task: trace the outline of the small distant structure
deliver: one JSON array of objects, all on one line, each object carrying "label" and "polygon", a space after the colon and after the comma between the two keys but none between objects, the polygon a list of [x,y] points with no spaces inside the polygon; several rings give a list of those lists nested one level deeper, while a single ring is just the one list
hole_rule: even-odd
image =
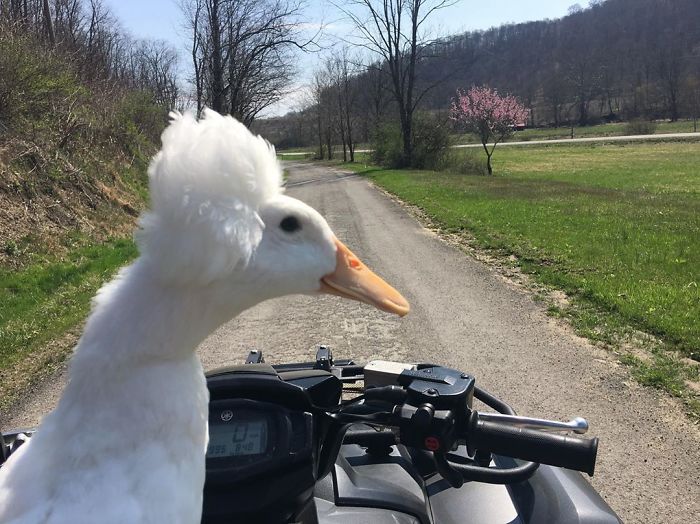
[{"label": "small distant structure", "polygon": [[621,120],[619,116],[615,113],[614,112],[610,112],[609,114],[603,116],[602,118],[603,122],[608,123],[615,123],[620,121]]}]

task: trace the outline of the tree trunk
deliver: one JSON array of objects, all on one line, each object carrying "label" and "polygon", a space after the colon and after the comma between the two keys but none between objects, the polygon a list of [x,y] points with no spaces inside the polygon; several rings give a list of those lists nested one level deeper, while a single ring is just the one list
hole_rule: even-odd
[{"label": "tree trunk", "polygon": [[51,16],[49,4],[48,0],[43,0],[43,15],[45,27],[49,41],[50,45],[53,47],[55,44],[55,35]]},{"label": "tree trunk", "polygon": [[554,126],[559,128],[560,124],[560,111],[559,106],[556,102],[552,106],[553,113],[554,119]]},{"label": "tree trunk", "polygon": [[350,162],[353,163],[355,162],[355,145],[350,139],[349,141],[349,146],[350,158]]},{"label": "tree trunk", "polygon": [[332,146],[332,133],[330,128],[327,128],[326,140],[326,144],[328,156],[328,160],[332,160],[333,149]]},{"label": "tree trunk", "polygon": [[579,104],[579,126],[586,126],[588,119],[588,111],[586,99],[582,98]]},{"label": "tree trunk", "polygon": [[193,38],[191,51],[194,69],[194,75],[196,93],[197,117],[201,115],[203,103],[203,81],[202,74],[203,62],[200,62],[198,54],[201,42],[199,32],[199,20],[201,5],[199,1],[196,2],[195,12],[192,17],[192,22]]},{"label": "tree trunk", "polygon": [[[489,151],[487,144],[489,136],[482,134],[481,138],[482,142],[482,145],[487,156],[487,166],[488,176],[493,174],[491,162],[491,157],[493,153],[493,150]],[[495,145],[494,148],[495,150]]]},{"label": "tree trunk", "polygon": [[352,120],[350,114],[350,110],[351,102],[347,85],[347,80],[346,78],[345,113],[345,124],[347,136],[347,142],[349,150],[350,160],[351,163],[354,163],[354,146],[352,132]]},{"label": "tree trunk", "polygon": [[670,95],[670,116],[671,122],[677,122],[679,117],[678,102],[678,98],[675,92],[672,91]]},{"label": "tree trunk", "polygon": [[212,109],[220,113],[223,113],[225,100],[224,93],[224,73],[221,40],[221,28],[219,16],[219,0],[212,0],[210,3],[210,25],[212,44],[211,56],[212,64],[211,71]]},{"label": "tree trunk", "polygon": [[320,106],[317,110],[318,112],[317,127],[319,143],[319,160],[323,160],[324,156],[323,141],[322,126],[322,122],[320,110]]},{"label": "tree trunk", "polygon": [[403,145],[403,166],[411,166],[413,145],[412,138],[412,116],[404,112],[401,119],[401,126]]}]

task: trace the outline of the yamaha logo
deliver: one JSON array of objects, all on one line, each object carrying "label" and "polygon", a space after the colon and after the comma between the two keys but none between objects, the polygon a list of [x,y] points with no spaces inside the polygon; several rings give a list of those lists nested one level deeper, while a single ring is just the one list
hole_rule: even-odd
[{"label": "yamaha logo", "polygon": [[230,410],[225,410],[221,413],[220,417],[222,421],[226,422],[230,421],[233,417],[233,412]]}]

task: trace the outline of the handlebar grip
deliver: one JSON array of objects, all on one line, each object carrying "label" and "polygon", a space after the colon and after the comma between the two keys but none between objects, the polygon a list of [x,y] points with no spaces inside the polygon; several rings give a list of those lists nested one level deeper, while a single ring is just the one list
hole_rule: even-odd
[{"label": "handlebar grip", "polygon": [[563,435],[551,434],[536,430],[522,428],[501,422],[479,420],[478,413],[473,412],[469,422],[470,426],[468,442],[473,448],[488,451],[497,454],[550,465],[586,472],[589,476],[593,476],[597,454],[598,438],[582,439]]}]

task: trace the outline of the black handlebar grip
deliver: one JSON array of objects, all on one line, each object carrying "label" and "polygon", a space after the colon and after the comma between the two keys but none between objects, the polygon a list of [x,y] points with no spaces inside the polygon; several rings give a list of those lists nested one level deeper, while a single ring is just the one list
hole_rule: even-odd
[{"label": "black handlebar grip", "polygon": [[501,422],[479,420],[477,412],[473,412],[469,422],[470,428],[468,442],[473,448],[488,451],[500,455],[581,471],[593,476],[597,454],[598,438],[583,439],[522,428]]}]

